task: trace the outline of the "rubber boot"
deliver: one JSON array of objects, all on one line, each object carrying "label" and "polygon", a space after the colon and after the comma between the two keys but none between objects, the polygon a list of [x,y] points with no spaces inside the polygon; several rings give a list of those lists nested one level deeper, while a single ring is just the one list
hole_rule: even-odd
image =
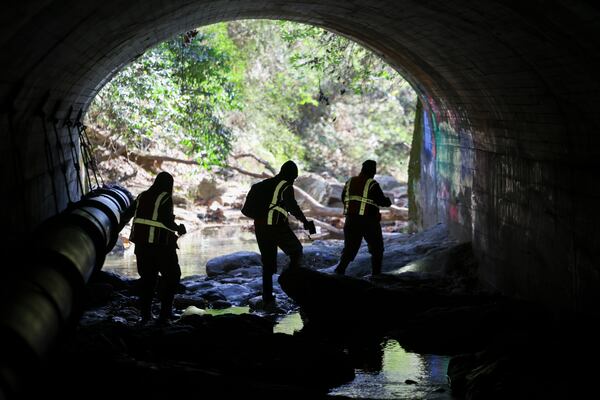
[{"label": "rubber boot", "polygon": [[291,255],[290,258],[289,268],[298,268],[302,265],[303,255],[302,253],[299,254]]},{"label": "rubber boot", "polygon": [[345,271],[348,266],[350,262],[349,260],[344,260],[342,258],[334,270],[335,273],[340,275],[344,275],[345,273]]},{"label": "rubber boot", "polygon": [[371,260],[372,268],[372,276],[376,276],[381,274],[382,268],[382,256],[372,256]]},{"label": "rubber boot", "polygon": [[173,317],[173,310],[172,312],[174,298],[174,294],[163,294],[161,301],[161,307],[159,317],[157,321],[160,324],[169,324]]},{"label": "rubber boot", "polygon": [[262,279],[263,287],[262,286],[263,291],[262,295],[263,303],[266,304],[274,300],[273,291],[273,281],[272,272],[268,271],[267,269],[263,269]]}]

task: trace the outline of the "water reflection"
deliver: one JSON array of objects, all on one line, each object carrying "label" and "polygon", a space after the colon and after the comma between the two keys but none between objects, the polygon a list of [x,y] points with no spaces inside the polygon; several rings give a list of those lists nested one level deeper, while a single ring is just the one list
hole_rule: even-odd
[{"label": "water reflection", "polygon": [[[210,226],[197,231],[191,232],[181,237],[178,242],[179,246],[178,254],[182,277],[193,275],[206,275],[206,262],[212,258],[240,251],[258,251],[255,236],[243,226],[237,225],[229,225],[225,226]],[[122,255],[108,255],[103,267],[104,270],[111,270],[130,277],[138,277],[133,245]]]},{"label": "water reflection", "polygon": [[287,315],[277,322],[273,329],[274,333],[282,333],[292,335],[297,331],[301,330],[303,326],[303,322],[301,317],[299,313],[294,313]]},{"label": "water reflection", "polygon": [[[351,382],[333,389],[328,394],[332,396],[342,396],[346,398],[367,399],[407,399],[448,400],[453,399],[447,380],[447,369],[450,357],[434,355],[424,355],[406,352],[395,339],[384,339],[382,344],[381,339],[373,337],[372,340],[363,337],[360,341],[349,344],[347,350],[355,368],[355,379]],[[292,313],[285,316],[276,323],[273,329],[274,333],[292,334],[302,329],[304,325],[300,313]],[[191,305],[184,311],[184,315],[197,314],[202,315],[207,314],[214,315],[250,313],[249,307],[232,307],[218,310],[210,309],[199,309]]]},{"label": "water reflection", "polygon": [[205,309],[205,314],[216,316],[218,315],[233,314],[238,315],[243,314],[247,314],[250,312],[248,306],[232,306],[234,307],[230,307],[222,309]]},{"label": "water reflection", "polygon": [[[349,398],[366,399],[407,399],[448,400],[453,399],[447,380],[447,369],[450,357],[445,356],[410,353],[405,351],[395,339],[382,339],[378,337],[368,338],[363,337],[359,340],[348,344],[347,351],[355,368],[355,379],[351,382],[333,389],[328,393],[332,396],[344,396]],[[304,325],[300,313],[292,313],[281,319],[274,327],[274,332],[291,334],[302,329]]]},{"label": "water reflection", "polygon": [[[452,399],[447,382],[446,374],[448,363],[450,358],[446,356],[424,355],[406,352],[396,340],[390,339],[380,345],[380,349],[364,360],[368,362],[355,370],[356,376],[353,381],[330,391],[330,395],[346,396],[352,398],[405,399]],[[378,355],[380,362],[380,368],[378,368]]]},{"label": "water reflection", "polygon": [[[183,311],[182,316],[185,317],[191,315],[212,315],[214,316],[228,314],[233,314],[237,315],[250,313],[250,306],[234,306],[222,309],[204,309],[193,306],[189,306]],[[273,333],[282,333],[292,335],[297,331],[301,330],[303,326],[303,322],[299,313],[292,313],[282,317],[273,327]]]}]

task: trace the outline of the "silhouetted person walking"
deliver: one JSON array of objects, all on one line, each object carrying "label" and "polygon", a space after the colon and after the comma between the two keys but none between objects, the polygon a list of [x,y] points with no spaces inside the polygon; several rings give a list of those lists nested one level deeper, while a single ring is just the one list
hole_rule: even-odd
[{"label": "silhouetted person walking", "polygon": [[288,212],[304,224],[304,228],[314,233],[314,223],[307,220],[295,199],[293,184],[298,175],[298,169],[294,161],[287,161],[282,165],[279,173],[275,176],[254,184],[248,194],[242,212],[247,216],[254,219],[255,233],[261,256],[263,267],[263,302],[266,307],[274,303],[274,297],[272,291],[272,275],[277,271],[277,252],[278,246],[290,259],[289,268],[300,267],[304,248],[290,227],[288,221]]},{"label": "silhouetted person walking", "polygon": [[135,243],[135,250],[138,272],[140,276],[141,289],[139,305],[142,323],[152,319],[152,313],[151,308],[159,273],[161,277],[160,294],[161,305],[159,317],[159,322],[168,322],[172,316],[172,305],[181,274],[176,251],[178,235],[182,235],[187,232],[183,224],[176,224],[174,219],[172,194],[173,188],[173,178],[168,172],[160,172],[150,188],[139,195],[136,200],[136,208],[130,237],[130,241]]},{"label": "silhouetted person walking", "polygon": [[384,249],[382,232],[380,223],[381,217],[379,206],[387,207],[391,206],[391,200],[385,196],[378,182],[373,179],[376,173],[376,162],[372,160],[366,160],[362,165],[360,174],[349,179],[345,184],[341,199],[344,204],[345,223],[344,228],[344,247],[338,264],[334,271],[339,274],[344,274],[347,267],[354,259],[360,247],[363,238],[366,240],[371,257],[372,275],[377,275],[381,272]]}]

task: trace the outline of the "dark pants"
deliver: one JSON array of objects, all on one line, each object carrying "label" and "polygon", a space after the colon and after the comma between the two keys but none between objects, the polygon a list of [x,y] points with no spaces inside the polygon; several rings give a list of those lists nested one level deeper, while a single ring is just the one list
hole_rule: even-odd
[{"label": "dark pants", "polygon": [[277,271],[277,254],[278,246],[287,255],[291,258],[289,267],[293,268],[299,267],[302,261],[303,249],[302,245],[291,229],[288,224],[269,225],[263,224],[255,224],[255,233],[261,256],[263,267],[263,301],[267,302],[273,300],[272,286],[273,288],[272,275]]},{"label": "dark pants", "polygon": [[365,239],[368,245],[368,250],[371,255],[372,273],[374,275],[381,273],[382,264],[384,249],[382,232],[380,222],[378,219],[371,217],[348,215],[346,219],[344,227],[344,247],[336,272],[344,273],[349,263],[354,260],[359,249],[363,238]]},{"label": "dark pants", "polygon": [[161,276],[161,282],[159,296],[161,301],[160,318],[165,319],[171,317],[174,296],[180,280],[181,273],[175,246],[166,246],[144,245],[136,244],[135,251],[137,262],[137,267],[140,278],[141,287],[140,300],[140,310],[143,318],[150,318],[152,301],[156,288],[159,272]]}]

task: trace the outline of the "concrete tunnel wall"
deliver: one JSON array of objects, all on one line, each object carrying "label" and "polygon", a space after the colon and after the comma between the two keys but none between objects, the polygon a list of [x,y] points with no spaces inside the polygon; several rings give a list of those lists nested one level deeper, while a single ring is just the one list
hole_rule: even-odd
[{"label": "concrete tunnel wall", "polygon": [[[416,138],[418,166],[411,172],[418,222],[424,227],[440,222],[448,223],[456,237],[473,242],[483,281],[506,294],[541,302],[553,308],[597,313],[600,284],[598,247],[600,242],[596,207],[600,192],[597,181],[600,116],[599,77],[600,9],[590,1],[446,1],[220,0],[132,1],[100,0],[78,1],[35,0],[4,5],[0,14],[0,154],[2,187],[2,221],[14,242],[47,218],[66,207],[69,197],[79,199],[76,171],[71,160],[69,131],[61,123],[87,107],[95,95],[118,70],[156,43],[200,25],[242,18],[288,19],[318,25],[351,38],[374,50],[406,77],[416,89],[424,105]],[[58,120],[57,130],[67,168],[63,174],[51,118]]]}]

